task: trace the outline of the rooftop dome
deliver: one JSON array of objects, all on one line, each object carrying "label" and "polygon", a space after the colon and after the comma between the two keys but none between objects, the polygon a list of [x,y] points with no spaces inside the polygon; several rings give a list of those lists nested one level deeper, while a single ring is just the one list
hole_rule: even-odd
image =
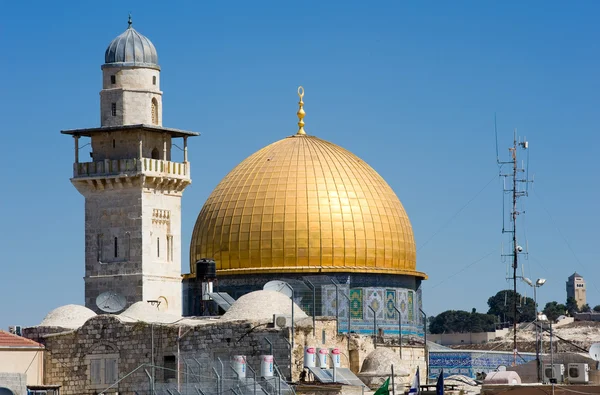
[{"label": "rooftop dome", "polygon": [[[402,360],[396,352],[388,348],[376,348],[368,354],[364,360],[358,377],[370,388],[374,390],[381,387],[392,371],[392,365],[394,366],[395,384],[397,392],[403,391],[408,380],[410,373],[407,369],[403,368]],[[391,388],[391,382],[388,387]]]},{"label": "rooftop dome", "polygon": [[364,360],[361,369],[361,374],[367,373],[381,375],[389,375],[391,371],[391,365],[394,365],[397,374],[402,375],[408,375],[408,371],[401,368],[402,362],[398,354],[394,351],[388,348],[376,348],[367,355]]},{"label": "rooftop dome", "polygon": [[138,301],[130,306],[129,308],[119,314],[119,317],[124,321],[137,321],[158,323],[162,323],[166,324],[170,323],[174,323],[182,319],[181,317],[161,311],[157,308],[144,301]]},{"label": "rooftop dome", "polygon": [[381,176],[365,162],[350,152],[334,144],[305,134],[303,128],[299,133],[276,142],[258,151],[239,164],[220,182],[207,199],[196,221],[190,247],[190,271],[195,274],[195,261],[204,258],[212,258],[216,262],[218,275],[281,273],[354,272],[363,273],[400,274],[426,278],[424,273],[416,271],[416,250],[411,223],[398,197]]},{"label": "rooftop dome", "polygon": [[57,308],[48,313],[39,326],[48,327],[59,327],[73,329],[79,328],[89,319],[97,315],[92,310],[86,307],[79,305],[70,304],[63,306]]},{"label": "rooftop dome", "polygon": [[[275,291],[258,290],[244,295],[237,299],[222,317],[223,320],[250,320],[255,321],[268,320],[272,320],[274,314],[291,315],[291,301],[289,297],[282,293]],[[308,317],[306,314],[297,304],[294,304],[294,322]]]},{"label": "rooftop dome", "polygon": [[128,22],[129,26],[125,32],[115,38],[109,45],[105,53],[105,65],[111,65],[113,64],[121,66],[128,66],[126,65],[158,68],[158,58],[156,49],[150,40],[136,31],[132,26],[131,16]]}]

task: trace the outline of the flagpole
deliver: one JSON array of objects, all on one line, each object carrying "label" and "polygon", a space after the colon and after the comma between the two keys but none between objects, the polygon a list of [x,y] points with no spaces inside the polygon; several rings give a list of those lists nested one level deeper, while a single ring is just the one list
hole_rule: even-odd
[{"label": "flagpole", "polygon": [[392,381],[392,394],[395,395],[395,387],[394,370],[394,366],[392,363],[391,367]]}]

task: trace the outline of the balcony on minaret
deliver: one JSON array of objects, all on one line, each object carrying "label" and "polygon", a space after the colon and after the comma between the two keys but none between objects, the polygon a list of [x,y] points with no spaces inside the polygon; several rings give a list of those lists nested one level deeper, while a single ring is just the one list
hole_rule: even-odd
[{"label": "balcony on minaret", "polygon": [[115,159],[117,160],[106,159],[102,161],[92,162],[84,162],[74,163],[74,170],[73,177],[105,177],[123,175],[136,175],[141,172],[146,176],[179,178],[186,179],[190,178],[190,162],[173,162],[164,160],[148,158],[135,159]]},{"label": "balcony on minaret", "polygon": [[[61,131],[61,133],[74,136],[75,153],[72,182],[77,185],[99,189],[121,187],[134,184],[173,190],[183,190],[191,181],[187,144],[188,137],[197,136],[198,133],[191,132],[154,125],[138,124]],[[80,161],[79,154],[79,141],[80,137],[87,137],[91,139],[91,161],[87,162]],[[182,138],[183,162],[176,162],[171,160],[172,142],[176,138]]]}]

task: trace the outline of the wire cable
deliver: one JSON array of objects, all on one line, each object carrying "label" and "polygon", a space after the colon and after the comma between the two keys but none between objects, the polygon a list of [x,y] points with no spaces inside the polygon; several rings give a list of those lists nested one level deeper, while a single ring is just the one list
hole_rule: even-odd
[{"label": "wire cable", "polygon": [[494,176],[486,183],[484,187],[479,190],[471,199],[452,215],[450,219],[447,221],[431,236],[420,246],[416,249],[419,251],[424,247],[436,236],[450,224],[461,212],[465,209],[498,177],[495,173]]},{"label": "wire cable", "polygon": [[494,250],[472,262],[467,265],[460,270],[455,272],[450,276],[443,279],[443,280],[436,284],[431,288],[429,289],[433,289],[444,283],[446,281],[450,279],[463,272],[477,263],[481,261],[495,253],[497,251],[495,248]]},{"label": "wire cable", "polygon": [[534,261],[547,273],[549,273],[549,271],[535,255],[533,255],[529,254],[529,257]]},{"label": "wire cable", "polygon": [[[542,208],[546,212],[557,231],[565,243],[572,254],[576,261],[582,268],[587,269],[585,265],[581,261],[576,254],[570,243],[564,235],[557,223],[554,219],[550,212],[545,206],[542,199],[537,192],[536,188],[532,188],[534,194],[538,199]],[[594,282],[592,283],[597,292],[600,293],[600,290]]]}]

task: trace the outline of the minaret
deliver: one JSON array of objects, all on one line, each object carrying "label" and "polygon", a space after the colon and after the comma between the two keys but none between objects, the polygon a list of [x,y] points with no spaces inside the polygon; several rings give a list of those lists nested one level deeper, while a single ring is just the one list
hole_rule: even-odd
[{"label": "minaret", "polygon": [[[100,93],[101,127],[61,131],[74,137],[75,155],[72,183],[85,198],[85,306],[101,314],[95,300],[99,295],[108,292],[126,301],[124,308],[138,301],[145,301],[165,311],[181,315],[181,198],[184,188],[191,183],[189,162],[187,156],[187,138],[197,133],[162,127],[162,93],[160,89],[160,71],[156,49],[148,39],[133,29],[130,16],[128,29],[112,41],[105,52],[105,63],[102,67],[103,87]],[[79,156],[79,141],[83,136],[91,139],[91,162],[81,162]],[[183,162],[174,162],[170,159],[173,138],[183,138]]]}]

